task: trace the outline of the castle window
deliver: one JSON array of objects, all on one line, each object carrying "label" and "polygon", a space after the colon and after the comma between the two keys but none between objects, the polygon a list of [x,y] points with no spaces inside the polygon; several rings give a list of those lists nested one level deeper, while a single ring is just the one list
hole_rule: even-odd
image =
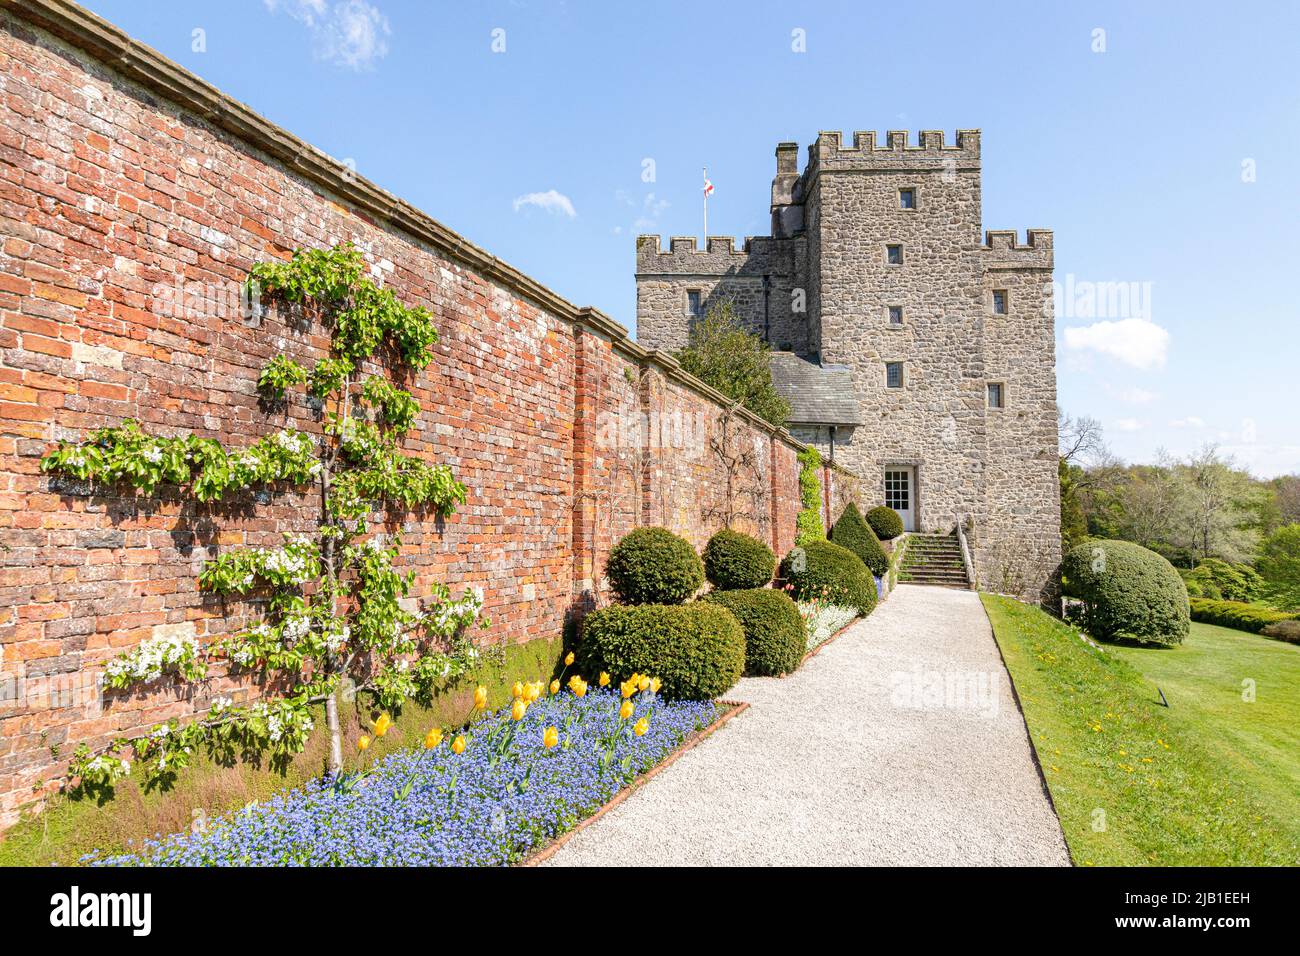
[{"label": "castle window", "polygon": [[903,264],[903,248],[901,244],[890,244],[886,246],[886,260],[888,264],[895,265],[899,265]]},{"label": "castle window", "polygon": [[992,294],[993,296],[993,314],[1007,314],[1007,294],[1006,290],[994,290]]},{"label": "castle window", "polygon": [[987,384],[988,407],[991,409],[1001,409],[1005,407],[1004,402],[1004,387],[1003,383],[991,382]]},{"label": "castle window", "polygon": [[892,305],[888,307],[888,317],[891,325],[903,325],[903,306]]},{"label": "castle window", "polygon": [[886,384],[888,388],[902,388],[903,384],[903,362],[885,362],[886,372]]},{"label": "castle window", "polygon": [[915,190],[911,188],[905,188],[899,190],[899,201],[901,209],[910,210],[916,208],[916,199]]},{"label": "castle window", "polygon": [[701,290],[695,289],[691,289],[687,291],[686,309],[688,317],[693,318],[701,318],[702,298]]}]

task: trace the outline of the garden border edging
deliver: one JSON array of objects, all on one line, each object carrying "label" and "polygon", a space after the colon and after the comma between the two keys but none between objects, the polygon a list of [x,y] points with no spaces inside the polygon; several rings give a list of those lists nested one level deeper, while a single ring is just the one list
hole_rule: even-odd
[{"label": "garden border edging", "polygon": [[731,701],[719,698],[718,704],[729,708],[711,723],[686,739],[679,746],[653,767],[638,776],[592,814],[519,862],[514,866],[525,867],[535,867],[554,856],[571,838],[615,808],[651,779],[715,732],[733,718],[749,708],[749,702]]}]

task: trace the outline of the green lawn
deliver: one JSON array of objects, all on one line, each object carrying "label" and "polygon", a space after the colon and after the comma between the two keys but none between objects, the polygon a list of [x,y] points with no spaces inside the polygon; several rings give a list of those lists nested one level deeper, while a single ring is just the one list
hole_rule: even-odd
[{"label": "green lawn", "polygon": [[[1014,683],[1074,861],[1082,865],[1295,865],[1300,838],[1294,790],[1300,775],[1294,746],[1287,752],[1285,734],[1300,723],[1300,648],[1201,625],[1186,647],[1162,651],[1090,646],[1075,630],[1037,609],[1003,597],[981,596]],[[1139,669],[1165,669],[1183,676],[1181,682],[1159,680],[1173,708],[1162,707],[1154,686]],[[1257,702],[1234,708],[1224,695],[1234,692],[1239,702],[1243,676],[1256,679]],[[1224,644],[1223,633],[1249,645]],[[1231,677],[1232,685],[1225,691],[1219,684]]]},{"label": "green lawn", "polygon": [[[1114,650],[1158,687],[1169,702],[1169,718],[1204,745],[1273,807],[1281,821],[1291,822],[1292,839],[1300,842],[1300,647],[1241,631],[1193,622],[1189,639],[1180,647],[1171,649],[1119,648]],[[1253,682],[1253,702],[1244,699],[1250,688],[1242,682]]]}]

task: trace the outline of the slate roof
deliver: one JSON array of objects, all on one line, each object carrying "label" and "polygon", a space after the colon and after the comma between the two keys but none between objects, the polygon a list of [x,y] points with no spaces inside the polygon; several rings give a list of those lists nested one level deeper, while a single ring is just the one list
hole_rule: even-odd
[{"label": "slate roof", "polygon": [[854,425],[862,423],[850,371],[847,366],[832,365],[824,366],[790,352],[772,351],[770,355],[773,384],[779,393],[789,401],[792,408],[788,421],[793,424]]}]

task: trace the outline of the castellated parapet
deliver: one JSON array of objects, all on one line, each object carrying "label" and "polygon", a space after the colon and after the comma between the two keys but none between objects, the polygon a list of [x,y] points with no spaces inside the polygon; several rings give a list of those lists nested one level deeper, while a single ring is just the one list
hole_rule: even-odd
[{"label": "castellated parapet", "polygon": [[886,471],[895,487],[900,471],[908,477],[906,521],[918,530],[948,532],[960,521],[970,526],[977,575],[984,586],[1036,598],[1047,590],[1059,557],[1054,330],[1050,297],[1044,297],[1054,269],[1053,233],[1043,229],[982,232],[980,132],[923,130],[914,138],[904,131],[853,133],[850,146],[841,132],[822,132],[808,148],[802,171],[796,142],[778,143],[770,201],[771,235],[744,239],[673,237],[665,250],[656,236],[637,239],[638,339],[644,346],[672,351],[686,344],[693,315],[728,300],[744,324],[777,350],[793,352],[852,386],[857,415],[845,415],[843,402],[827,404],[842,421],[791,422],[792,431],[867,480],[863,505],[882,504]]}]

